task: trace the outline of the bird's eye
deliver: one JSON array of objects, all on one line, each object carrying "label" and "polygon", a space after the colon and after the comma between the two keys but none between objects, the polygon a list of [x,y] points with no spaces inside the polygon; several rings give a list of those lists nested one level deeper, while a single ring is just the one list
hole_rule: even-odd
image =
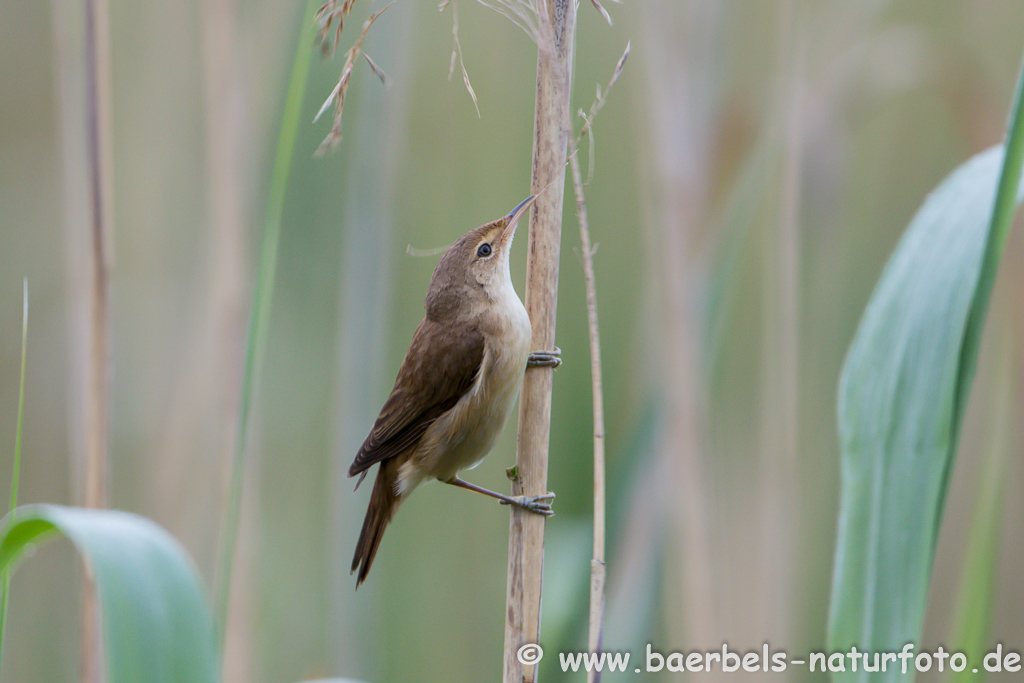
[{"label": "bird's eye", "polygon": [[486,257],[492,254],[492,246],[488,243],[484,243],[479,246],[477,252],[478,257]]}]

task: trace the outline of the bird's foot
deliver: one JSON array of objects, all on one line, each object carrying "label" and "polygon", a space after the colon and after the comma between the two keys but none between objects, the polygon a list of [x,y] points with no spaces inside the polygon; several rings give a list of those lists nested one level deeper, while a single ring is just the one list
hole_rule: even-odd
[{"label": "bird's foot", "polygon": [[514,505],[534,513],[546,516],[550,516],[554,514],[550,503],[546,502],[555,498],[555,494],[550,492],[535,496],[510,496],[492,491],[465,481],[456,476],[443,481],[448,484],[480,493],[497,499],[504,505]]},{"label": "bird's foot", "polygon": [[503,505],[514,505],[528,511],[545,516],[552,516],[554,513],[552,509],[551,503],[547,502],[552,500],[556,497],[554,493],[549,492],[545,494],[534,496],[520,496],[510,497],[506,500],[499,501]]},{"label": "bird's foot", "polygon": [[539,351],[531,352],[528,358],[527,367],[546,367],[557,368],[562,364],[561,351],[557,346],[553,351]]}]

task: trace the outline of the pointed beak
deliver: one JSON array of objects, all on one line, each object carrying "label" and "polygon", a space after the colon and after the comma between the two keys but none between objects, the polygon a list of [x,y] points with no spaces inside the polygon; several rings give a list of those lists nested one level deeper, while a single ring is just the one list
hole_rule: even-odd
[{"label": "pointed beak", "polygon": [[528,211],[536,199],[538,195],[532,195],[519,204],[506,216],[507,224],[501,236],[500,241],[503,244],[514,236],[517,223],[522,216]]}]

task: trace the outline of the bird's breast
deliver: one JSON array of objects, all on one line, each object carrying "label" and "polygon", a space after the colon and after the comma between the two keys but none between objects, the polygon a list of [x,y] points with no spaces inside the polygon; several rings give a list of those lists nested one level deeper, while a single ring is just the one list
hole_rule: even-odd
[{"label": "bird's breast", "polygon": [[475,466],[490,452],[504,428],[519,393],[529,354],[532,334],[529,318],[523,305],[513,291],[512,298],[491,309],[491,319],[481,326],[485,332],[485,354],[479,373],[472,387],[453,408],[439,418],[424,435],[424,446],[419,467],[424,476],[445,480],[452,478],[461,470]]}]

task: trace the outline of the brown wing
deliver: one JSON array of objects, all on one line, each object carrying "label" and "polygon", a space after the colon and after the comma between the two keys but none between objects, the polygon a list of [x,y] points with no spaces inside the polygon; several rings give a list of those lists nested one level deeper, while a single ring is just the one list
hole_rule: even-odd
[{"label": "brown wing", "polygon": [[424,318],[418,327],[400,370],[393,389],[371,431],[356,456],[349,470],[349,477],[357,475],[375,464],[400,453],[415,443],[431,423],[454,406],[471,387],[482,363],[484,354],[484,336],[477,328],[453,330],[449,327]]}]

